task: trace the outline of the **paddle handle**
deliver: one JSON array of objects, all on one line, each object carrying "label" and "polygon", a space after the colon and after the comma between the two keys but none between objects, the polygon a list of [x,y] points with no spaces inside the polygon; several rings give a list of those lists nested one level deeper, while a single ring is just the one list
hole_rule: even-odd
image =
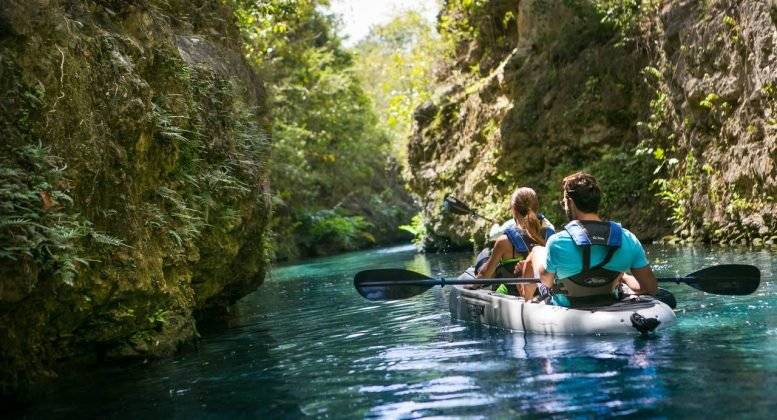
[{"label": "paddle handle", "polygon": [[[461,285],[472,284],[489,285],[527,283],[537,283],[541,280],[537,278],[486,278],[464,279],[455,279],[436,278],[432,279],[421,279],[413,281],[403,281],[401,285],[428,286],[433,286],[438,285],[442,286],[451,285]],[[390,286],[397,285],[396,281],[370,281],[360,285],[364,287],[377,286]]]}]

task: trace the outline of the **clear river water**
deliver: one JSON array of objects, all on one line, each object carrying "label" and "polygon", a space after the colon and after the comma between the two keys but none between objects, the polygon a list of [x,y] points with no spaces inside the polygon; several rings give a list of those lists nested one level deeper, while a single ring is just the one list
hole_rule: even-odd
[{"label": "clear river water", "polygon": [[261,289],[239,301],[236,326],[204,336],[197,349],[166,360],[130,366],[107,368],[62,379],[21,416],[25,417],[176,418],[398,418],[443,417],[489,418],[633,415],[641,417],[727,417],[774,418],[777,404],[777,254],[767,251],[661,247],[649,247],[648,254],[658,275],[684,274],[718,263],[756,264],[763,272],[762,285],[754,295],[739,297],[710,296],[682,285],[665,285],[678,297],[678,325],[653,337],[625,336],[562,337],[512,333],[451,320],[444,292],[438,287],[410,300],[379,303],[365,301],[352,287],[353,275],[361,269],[399,267],[434,275],[457,276],[473,259],[471,253],[420,255],[409,245],[317,259],[274,269]]}]

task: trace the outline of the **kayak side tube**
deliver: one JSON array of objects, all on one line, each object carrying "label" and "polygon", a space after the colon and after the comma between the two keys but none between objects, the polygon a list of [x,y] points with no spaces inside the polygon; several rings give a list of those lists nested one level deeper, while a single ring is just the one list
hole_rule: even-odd
[{"label": "kayak side tube", "polygon": [[[485,289],[468,290],[458,286],[450,286],[448,297],[451,316],[456,319],[506,329],[512,331],[556,335],[634,334],[645,332],[663,330],[677,322],[674,311],[667,305],[649,296],[634,297],[606,306],[591,308],[569,308],[541,303],[527,303],[523,298],[501,294]],[[645,322],[635,322],[634,319],[649,320],[647,331],[643,331]]]}]

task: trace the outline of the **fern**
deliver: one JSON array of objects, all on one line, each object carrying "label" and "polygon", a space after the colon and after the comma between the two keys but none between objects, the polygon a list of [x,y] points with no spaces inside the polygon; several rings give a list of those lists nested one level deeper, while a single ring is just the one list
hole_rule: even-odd
[{"label": "fern", "polygon": [[89,233],[92,240],[100,244],[116,247],[131,247],[118,238],[102,233],[95,231]]},{"label": "fern", "polygon": [[79,214],[67,211],[74,204],[70,195],[54,186],[66,184],[64,174],[65,166],[60,158],[51,154],[51,150],[39,144],[29,144],[16,148],[0,147],[0,235],[0,260],[13,261],[27,265],[36,265],[40,277],[50,277],[72,286],[79,272],[79,267],[88,265],[84,240],[88,237],[96,238],[111,246],[121,246],[121,241],[96,231],[90,222],[82,218]]}]

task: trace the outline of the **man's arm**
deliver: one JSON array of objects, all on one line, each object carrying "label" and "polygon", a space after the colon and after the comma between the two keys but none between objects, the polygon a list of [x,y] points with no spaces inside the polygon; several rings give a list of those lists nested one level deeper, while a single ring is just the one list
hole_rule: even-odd
[{"label": "man's arm", "polygon": [[644,249],[642,245],[633,233],[624,230],[628,235],[624,235],[626,240],[625,244],[634,249],[633,258],[630,265],[632,267],[630,271],[632,275],[627,274],[623,274],[621,281],[634,291],[637,294],[648,294],[652,295],[656,293],[657,289],[657,281],[652,271]]},{"label": "man's arm", "polygon": [[546,267],[541,267],[540,270],[540,279],[543,284],[548,288],[552,288],[555,282],[555,273],[548,272],[545,268]]},{"label": "man's arm", "polygon": [[624,283],[637,294],[647,294],[652,295],[656,293],[657,289],[657,281],[649,264],[647,266],[640,268],[633,268],[630,270],[632,275],[626,274],[623,275],[621,280]]},{"label": "man's arm", "polygon": [[554,286],[558,269],[557,267],[560,255],[559,249],[557,241],[559,237],[557,233],[549,238],[546,244],[546,251],[545,264],[540,265],[539,270],[541,282],[550,289]]}]

